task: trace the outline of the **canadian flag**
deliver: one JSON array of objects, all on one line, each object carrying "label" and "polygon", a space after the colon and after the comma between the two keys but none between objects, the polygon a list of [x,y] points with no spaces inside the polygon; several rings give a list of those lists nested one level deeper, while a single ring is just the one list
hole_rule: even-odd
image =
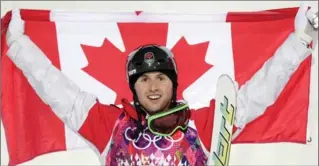
[{"label": "canadian flag", "polygon": [[[229,12],[222,14],[209,15],[135,12],[114,12],[110,13],[80,12],[53,10],[33,10],[21,9],[21,16],[25,23],[25,34],[43,51],[56,67],[83,90],[96,95],[102,104],[120,104],[121,98],[126,98],[132,101],[132,96],[126,81],[125,70],[125,59],[131,51],[142,44],[153,43],[167,46],[174,54],[176,58],[179,72],[179,78],[178,99],[186,99],[192,108],[199,108],[209,104],[210,99],[214,97],[217,80],[221,74],[229,74],[238,84],[239,88],[254,75],[275,52],[294,29],[294,21],[298,8],[279,9],[255,12]],[[88,146],[82,138],[65,126],[51,110],[37,95],[21,72],[6,55],[7,49],[5,34],[11,19],[11,11],[1,19],[2,30],[1,34],[2,45],[1,49],[2,67],[2,100],[1,111],[10,159],[10,165],[20,164],[46,153],[86,147]],[[232,143],[258,143],[283,142],[306,143],[309,100],[311,56],[309,56],[298,67],[274,103],[265,110],[262,115],[250,122]]]}]

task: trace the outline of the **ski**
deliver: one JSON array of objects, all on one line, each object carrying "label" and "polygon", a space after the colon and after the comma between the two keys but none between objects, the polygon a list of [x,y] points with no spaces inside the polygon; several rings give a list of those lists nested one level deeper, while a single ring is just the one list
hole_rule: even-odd
[{"label": "ski", "polygon": [[231,147],[232,135],[235,113],[237,104],[236,101],[237,96],[236,93],[236,89],[235,85],[233,81],[229,76],[224,74],[220,76],[218,81],[217,86],[215,101],[215,106],[214,119],[212,137],[209,160],[208,161],[208,165],[221,166],[228,166],[229,164]]}]

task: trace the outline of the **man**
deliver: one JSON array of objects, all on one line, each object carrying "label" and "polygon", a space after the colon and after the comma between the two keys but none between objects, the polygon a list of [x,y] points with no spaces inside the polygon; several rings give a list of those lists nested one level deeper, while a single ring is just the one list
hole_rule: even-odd
[{"label": "man", "polygon": [[[122,108],[111,105],[102,105],[94,95],[84,92],[61,73],[58,69],[54,67],[44,54],[24,33],[24,23],[21,19],[18,10],[13,10],[12,17],[7,33],[7,43],[9,47],[7,54],[14,63],[23,73],[42,100],[51,107],[55,114],[71,129],[81,135],[100,157],[102,164],[109,165],[127,164],[132,165],[205,165],[210,147],[214,113],[214,100],[212,99],[209,106],[196,110],[190,110],[185,103],[176,101],[176,91],[178,84],[178,69],[172,53],[166,47],[155,45],[145,45],[135,50],[128,56],[126,68],[128,82],[133,95],[134,102],[133,106],[126,99],[122,100]],[[278,96],[290,77],[304,59],[310,55],[311,51],[308,47],[312,40],[311,35],[318,26],[318,16],[314,17],[306,8],[300,8],[296,17],[295,26],[295,32],[291,33],[274,55],[265,64],[248,82],[239,89],[238,96],[238,108],[236,116],[236,126],[240,129],[260,115]],[[258,94],[253,93],[256,89],[260,90]],[[263,98],[257,98],[262,94]],[[282,81],[277,82],[278,78]]]}]

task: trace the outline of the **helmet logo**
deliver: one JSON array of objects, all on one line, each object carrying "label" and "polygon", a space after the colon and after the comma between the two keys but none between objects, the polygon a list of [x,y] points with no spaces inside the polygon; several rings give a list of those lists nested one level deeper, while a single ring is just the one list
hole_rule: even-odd
[{"label": "helmet logo", "polygon": [[152,65],[150,64],[154,63],[155,59],[154,54],[152,52],[148,52],[144,54],[144,62],[148,64],[148,65]]}]

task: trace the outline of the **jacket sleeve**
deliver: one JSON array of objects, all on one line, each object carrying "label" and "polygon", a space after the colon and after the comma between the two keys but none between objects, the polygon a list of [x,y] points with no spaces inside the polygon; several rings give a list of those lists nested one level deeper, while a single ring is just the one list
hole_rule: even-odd
[{"label": "jacket sleeve", "polygon": [[7,56],[11,59],[18,69],[20,69],[36,93],[45,104],[49,105],[51,109],[72,131],[76,132],[83,137],[93,150],[97,150],[101,153],[109,141],[114,126],[122,111],[119,108],[112,105],[103,105],[97,101],[97,97],[87,92],[83,91],[52,64],[45,54],[28,36],[24,34],[24,22],[21,18],[18,10],[13,10],[12,14],[12,18],[6,33],[6,36],[8,48]]},{"label": "jacket sleeve", "polygon": [[45,104],[49,105],[56,115],[70,128],[74,131],[76,131],[80,128],[87,116],[88,112],[96,103],[96,97],[91,94],[81,91],[81,89],[71,81],[63,75],[61,71],[57,69],[35,43],[33,43],[29,37],[25,35],[23,35],[11,43],[8,50],[7,55],[13,62],[23,73],[32,87]]},{"label": "jacket sleeve", "polygon": [[94,150],[98,153],[102,153],[110,139],[113,131],[112,129],[115,125],[116,121],[122,112],[119,108],[111,105],[103,105],[99,103],[94,95],[83,91],[60,71],[56,68],[36,44],[26,35],[22,35],[10,44],[7,54],[16,66],[21,70],[36,93],[45,104],[49,105],[53,112],[73,131],[79,133]]},{"label": "jacket sleeve", "polygon": [[[243,85],[241,87],[238,91],[237,98],[237,109],[235,119],[236,130],[233,134],[233,139],[235,139],[243,129],[246,124],[254,120],[265,112],[266,108],[274,103],[282,91],[292,75],[303,61],[311,54],[311,49],[307,48],[295,34],[291,33],[279,48],[275,52],[273,56],[265,62],[263,66],[255,73],[252,78]],[[192,112],[192,118],[195,122],[199,134],[206,149],[210,149],[211,134],[213,122],[215,104],[215,100],[211,100],[209,107],[205,107]],[[203,117],[208,117],[205,119],[201,118]]]},{"label": "jacket sleeve", "polygon": [[311,54],[311,50],[304,44],[301,41],[293,31],[287,38],[279,48],[275,52],[273,56],[265,62],[263,66],[255,73],[252,78],[243,85],[241,87],[238,92],[237,101],[237,109],[236,114],[235,125],[239,128],[238,133],[244,128],[246,124],[252,121],[263,114],[268,106],[272,105],[276,100],[289,80],[292,75],[297,69],[302,62]]}]

